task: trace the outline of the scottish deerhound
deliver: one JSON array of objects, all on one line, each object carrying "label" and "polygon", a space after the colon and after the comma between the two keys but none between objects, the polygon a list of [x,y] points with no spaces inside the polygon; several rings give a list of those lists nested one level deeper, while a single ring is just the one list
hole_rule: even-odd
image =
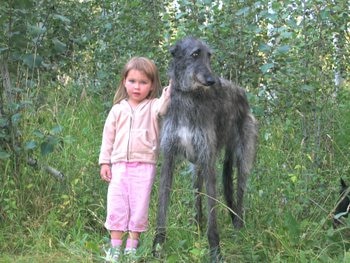
[{"label": "scottish deerhound", "polygon": [[342,178],[340,180],[340,198],[335,209],[333,219],[333,227],[336,228],[339,226],[344,224],[343,219],[343,218],[347,218],[349,213],[350,213],[350,189]]},{"label": "scottish deerhound", "polygon": [[[165,242],[166,222],[166,215],[173,178],[173,174],[176,157],[180,154],[194,164],[195,186],[197,191],[195,203],[197,211],[196,218],[199,224],[202,218],[201,197],[202,186],[205,182],[208,199],[208,225],[207,235],[209,242],[212,263],[221,259],[219,244],[219,235],[217,225],[215,208],[217,195],[216,190],[216,180],[215,163],[221,149],[225,148],[225,154],[223,170],[223,183],[225,199],[230,210],[233,225],[238,228],[243,226],[243,198],[246,186],[247,176],[251,169],[255,155],[255,148],[257,133],[256,121],[251,113],[244,90],[234,85],[227,80],[214,76],[210,66],[210,60],[211,52],[208,46],[201,40],[189,37],[180,41],[170,49],[173,59],[170,65],[169,73],[172,87],[171,92],[171,101],[167,113],[164,118],[161,136],[161,147],[163,154],[163,160],[160,179],[158,211],[156,233],[153,246],[153,251],[155,255],[159,256],[161,245]],[[233,199],[233,180],[232,176],[234,164],[237,168],[237,200]]]}]

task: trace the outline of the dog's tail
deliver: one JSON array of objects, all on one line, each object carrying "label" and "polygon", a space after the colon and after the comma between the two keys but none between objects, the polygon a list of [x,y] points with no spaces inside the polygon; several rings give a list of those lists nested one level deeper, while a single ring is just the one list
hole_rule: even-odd
[{"label": "dog's tail", "polygon": [[[237,215],[242,216],[241,212],[242,208],[243,196],[245,191],[247,178],[252,168],[255,159],[257,138],[257,123],[252,114],[248,114],[242,122],[239,128],[234,126],[236,136],[234,136],[235,142],[230,142],[226,145],[223,172],[222,176],[225,200],[228,207],[238,213],[236,215],[231,213],[232,221]],[[233,197],[234,190],[233,187],[233,166],[237,166],[237,200],[235,201]]]},{"label": "dog's tail", "polygon": [[258,125],[256,120],[253,115],[249,113],[243,121],[242,126],[239,132],[240,139],[238,141],[238,147],[236,147],[236,153],[237,160],[238,172],[246,176],[250,173],[256,156],[256,149],[258,133]]}]

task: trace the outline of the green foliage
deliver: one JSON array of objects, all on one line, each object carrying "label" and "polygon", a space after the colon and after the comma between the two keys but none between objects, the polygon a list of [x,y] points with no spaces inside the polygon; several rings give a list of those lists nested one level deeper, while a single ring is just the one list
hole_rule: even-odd
[{"label": "green foliage", "polygon": [[[119,80],[119,74],[126,61],[133,56],[148,56],[159,66],[163,86],[168,83],[166,71],[170,57],[168,49],[177,39],[187,35],[194,35],[207,41],[214,50],[213,69],[220,75],[238,83],[246,89],[254,112],[260,123],[259,148],[254,172],[250,178],[247,196],[246,228],[239,232],[233,230],[225,205],[218,201],[218,209],[222,251],[228,262],[346,262],[349,258],[349,225],[333,231],[329,217],[337,201],[339,176],[349,179],[349,133],[350,129],[349,80],[346,74],[349,70],[349,9],[346,1],[234,1],[181,0],[175,1],[73,1],[51,1],[13,0],[0,4],[0,172],[0,238],[1,262],[100,262],[108,235],[104,228],[106,185],[99,180],[97,161],[103,123]],[[190,175],[184,162],[176,174],[168,224],[168,237],[163,256],[166,262],[208,262],[208,249],[205,231],[193,222],[193,193]],[[150,230],[142,236],[139,261],[160,262],[152,257],[151,251],[156,212],[157,186],[156,181],[150,212]],[[64,173],[64,180],[60,180],[47,172],[47,165]],[[39,165],[29,166],[30,160],[36,160]]]}]

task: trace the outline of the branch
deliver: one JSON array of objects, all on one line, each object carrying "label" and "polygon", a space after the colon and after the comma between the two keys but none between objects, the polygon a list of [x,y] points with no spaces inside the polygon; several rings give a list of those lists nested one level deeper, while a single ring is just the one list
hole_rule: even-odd
[{"label": "branch", "polygon": [[0,58],[1,75],[3,80],[4,94],[8,106],[12,103],[14,102],[13,99],[11,83],[10,79],[10,75],[8,70],[7,61],[1,57]]},{"label": "branch", "polygon": [[32,158],[28,158],[27,163],[29,165],[32,167],[40,169],[40,168],[43,169],[50,174],[58,179],[63,180],[64,180],[64,174],[56,169],[48,165],[45,165],[39,164],[37,160]]}]

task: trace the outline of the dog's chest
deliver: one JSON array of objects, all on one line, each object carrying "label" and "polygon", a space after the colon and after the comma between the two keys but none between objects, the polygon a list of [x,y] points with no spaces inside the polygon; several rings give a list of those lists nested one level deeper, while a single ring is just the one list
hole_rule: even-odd
[{"label": "dog's chest", "polygon": [[177,144],[180,151],[179,153],[192,162],[196,162],[199,160],[206,160],[210,145],[215,145],[215,134],[212,129],[208,127],[206,129],[202,126],[198,126],[191,124],[187,123],[185,124],[180,124],[177,128],[175,134],[177,138]]},{"label": "dog's chest", "polygon": [[194,154],[194,147],[193,143],[195,135],[193,131],[189,127],[185,126],[180,126],[177,130],[176,136],[178,137],[179,145],[180,146],[183,148],[187,156],[193,156]]},{"label": "dog's chest", "polygon": [[175,107],[171,109],[167,116],[164,127],[163,140],[163,145],[176,150],[176,154],[182,155],[186,158],[193,162],[206,159],[211,147],[216,144],[216,135],[215,131],[216,127],[215,118],[215,111],[209,111],[207,106],[205,105],[206,100],[199,101],[195,101],[187,97],[182,97],[181,99],[174,102]]}]

